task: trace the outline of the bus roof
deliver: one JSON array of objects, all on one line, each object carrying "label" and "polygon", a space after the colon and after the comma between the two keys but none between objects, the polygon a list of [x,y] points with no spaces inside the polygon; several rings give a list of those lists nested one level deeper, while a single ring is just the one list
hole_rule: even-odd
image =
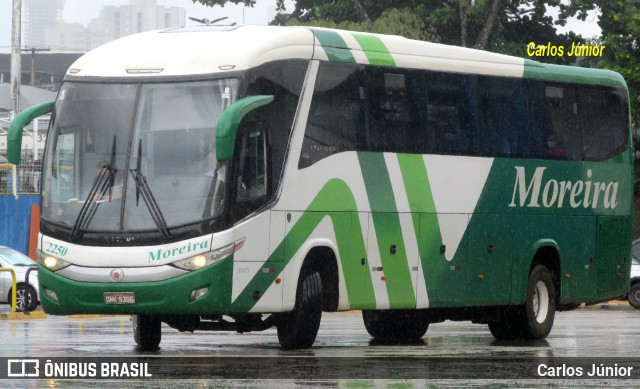
[{"label": "bus roof", "polygon": [[202,25],[141,33],[124,37],[94,49],[77,60],[66,73],[71,77],[132,77],[202,75],[247,69],[271,61],[285,59],[314,59],[475,74],[549,79],[586,83],[626,86],[621,76],[614,72],[565,66],[547,65],[521,58],[461,47],[411,40],[403,37],[311,27],[247,26],[208,26]]},{"label": "bus roof", "polygon": [[182,28],[154,31],[130,35],[108,43],[89,52],[73,63],[66,74],[71,76],[105,77],[176,76],[206,74],[247,69],[269,61],[287,58],[311,58],[313,51],[313,35],[309,30],[278,27],[245,26],[237,27],[202,26],[202,28]]}]

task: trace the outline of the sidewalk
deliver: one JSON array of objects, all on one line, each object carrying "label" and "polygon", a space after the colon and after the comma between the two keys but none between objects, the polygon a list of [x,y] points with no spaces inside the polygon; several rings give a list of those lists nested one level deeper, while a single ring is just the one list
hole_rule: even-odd
[{"label": "sidewalk", "polygon": [[11,312],[11,305],[0,305],[0,321],[5,320],[16,320],[39,319],[45,319],[47,316],[42,310],[41,306],[38,306],[34,311],[30,312]]},{"label": "sidewalk", "polygon": [[612,300],[607,302],[591,305],[585,306],[587,305],[583,305],[578,309],[600,309],[617,310],[615,311],[623,310],[627,310],[636,311],[626,300]]}]

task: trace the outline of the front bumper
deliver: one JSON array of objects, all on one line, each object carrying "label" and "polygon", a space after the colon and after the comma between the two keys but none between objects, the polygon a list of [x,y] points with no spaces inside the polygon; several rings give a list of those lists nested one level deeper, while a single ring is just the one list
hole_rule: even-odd
[{"label": "front bumper", "polygon": [[[40,285],[40,298],[43,309],[47,314],[58,315],[81,314],[135,314],[178,315],[182,314],[199,315],[221,313],[246,312],[247,307],[232,305],[231,298],[233,266],[233,255],[207,267],[166,280],[149,282],[84,282],[72,280],[61,276],[39,265],[38,274]],[[136,304],[105,304],[103,294],[107,292],[134,292]],[[194,301],[189,300],[192,290],[207,287],[208,291],[204,296]],[[45,293],[45,289],[55,292],[58,302]]]}]

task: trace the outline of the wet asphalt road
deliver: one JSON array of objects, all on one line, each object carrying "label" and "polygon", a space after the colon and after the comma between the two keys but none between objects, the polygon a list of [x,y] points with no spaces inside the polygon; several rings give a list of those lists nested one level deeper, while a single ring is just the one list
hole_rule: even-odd
[{"label": "wet asphalt road", "polygon": [[[608,308],[581,309],[557,314],[553,330],[548,338],[542,341],[496,341],[489,332],[487,326],[461,322],[433,323],[421,343],[408,345],[381,345],[373,343],[365,329],[359,312],[324,314],[319,334],[312,349],[301,351],[280,351],[275,329],[253,333],[208,332],[180,333],[164,325],[161,351],[146,353],[136,350],[132,334],[131,322],[128,316],[49,317],[42,319],[0,321],[0,357],[84,358],[83,361],[107,357],[148,357],[161,358],[164,370],[180,380],[149,378],[140,380],[114,381],[117,387],[404,387],[449,387],[472,386],[513,387],[601,387],[605,384],[622,387],[640,387],[640,366],[633,380],[602,378],[596,379],[560,380],[556,378],[538,379],[518,375],[504,378],[499,369],[520,369],[509,360],[521,358],[550,358],[576,365],[584,357],[592,358],[594,362],[623,362],[635,355],[640,343],[640,312],[622,304]],[[105,387],[105,380],[55,380],[0,380],[0,387]],[[413,360],[434,360],[433,369],[447,365],[453,375],[422,380],[423,375],[395,374],[396,368],[411,371]],[[211,365],[222,361],[230,361],[221,371],[212,370]],[[260,366],[259,370],[248,370],[247,377],[243,377],[242,368]],[[395,367],[389,367],[389,357],[395,358]],[[449,358],[446,365],[442,365],[442,358]],[[210,370],[216,379],[206,376]],[[186,361],[183,357],[198,357]]]}]

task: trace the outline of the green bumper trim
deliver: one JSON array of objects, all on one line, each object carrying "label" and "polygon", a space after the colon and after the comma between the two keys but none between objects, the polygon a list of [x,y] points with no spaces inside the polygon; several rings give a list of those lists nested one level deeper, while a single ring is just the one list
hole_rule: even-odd
[{"label": "green bumper trim", "polygon": [[[231,304],[233,256],[212,265],[168,280],[152,282],[130,283],[125,282],[111,283],[79,282],[62,277],[41,266],[37,267],[40,286],[40,298],[43,309],[47,314],[58,315],[83,314],[201,314],[245,312],[251,307]],[[104,292],[135,292],[136,303],[119,305],[104,304]],[[192,290],[208,286],[208,294],[190,303],[189,298]],[[59,302],[54,301],[44,291],[44,287],[56,293]]]},{"label": "green bumper trim", "polygon": [[51,102],[42,103],[26,109],[17,115],[11,123],[9,128],[7,144],[8,159],[9,163],[16,165],[20,163],[23,131],[24,127],[36,118],[52,111],[54,107],[55,102],[51,101]]}]

